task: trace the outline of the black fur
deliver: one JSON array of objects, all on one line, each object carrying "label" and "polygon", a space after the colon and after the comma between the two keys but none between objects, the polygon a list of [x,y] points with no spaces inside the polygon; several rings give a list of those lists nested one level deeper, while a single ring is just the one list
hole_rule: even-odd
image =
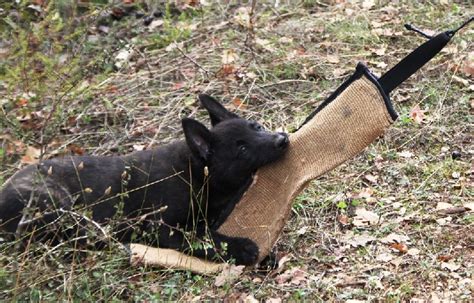
[{"label": "black fur", "polygon": [[[52,159],[24,168],[7,181],[0,195],[0,228],[10,234],[18,236],[19,231],[35,230],[36,235],[46,236],[39,231],[45,226],[51,225],[66,214],[79,213],[79,226],[86,226],[91,219],[101,224],[112,224],[115,237],[123,242],[136,241],[161,247],[177,249],[202,258],[213,259],[220,256],[225,260],[235,258],[237,264],[254,264],[258,255],[258,246],[249,239],[224,236],[216,231],[230,213],[252,181],[252,174],[259,168],[282,157],[288,145],[287,134],[267,132],[257,123],[243,119],[228,111],[210,96],[200,94],[199,99],[210,115],[213,128],[209,130],[199,122],[188,118],[181,120],[186,140],[177,141],[153,150],[142,151],[123,156],[99,157],[87,156]],[[52,238],[49,231],[46,238]]]}]

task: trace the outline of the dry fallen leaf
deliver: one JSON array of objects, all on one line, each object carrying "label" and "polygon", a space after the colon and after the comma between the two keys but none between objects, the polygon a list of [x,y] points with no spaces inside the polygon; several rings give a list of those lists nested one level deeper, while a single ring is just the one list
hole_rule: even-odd
[{"label": "dry fallen leaf", "polygon": [[403,151],[398,153],[397,152],[398,156],[405,158],[411,158],[415,155],[411,152],[406,150],[407,151]]},{"label": "dry fallen leaf", "polygon": [[440,255],[437,257],[437,261],[438,260],[442,262],[446,262],[452,259],[453,257],[449,255]]},{"label": "dry fallen leaf", "polygon": [[307,281],[307,273],[304,271],[300,269],[297,269],[292,272],[292,277],[290,283],[294,285],[299,285]]},{"label": "dry fallen leaf", "polygon": [[244,109],[248,106],[239,98],[237,97],[233,99],[232,102],[235,106],[236,108],[240,109]]},{"label": "dry fallen leaf", "polygon": [[114,65],[119,69],[123,67],[129,60],[132,56],[132,50],[128,48],[128,46],[126,46],[126,47],[119,51],[115,58],[115,63]]},{"label": "dry fallen leaf", "polygon": [[282,37],[278,39],[278,42],[285,44],[289,44],[293,43],[293,39],[290,37]]},{"label": "dry fallen leaf", "polygon": [[338,56],[334,55],[328,55],[327,57],[326,55],[326,60],[327,62],[336,64],[340,62],[340,60]]},{"label": "dry fallen leaf", "polygon": [[420,254],[420,250],[416,248],[410,248],[409,250],[408,248],[407,254],[414,257],[418,256]]},{"label": "dry fallen leaf", "polygon": [[303,235],[308,231],[309,227],[310,226],[305,226],[301,227],[298,231],[297,229],[296,234],[301,236],[302,235]]},{"label": "dry fallen leaf", "polygon": [[278,260],[278,265],[277,272],[281,272],[284,268],[284,265],[293,258],[291,254],[286,254],[288,255],[285,255]]},{"label": "dry fallen leaf", "polygon": [[469,87],[469,83],[470,84],[468,80],[458,76],[454,75],[453,74],[452,79],[453,81],[467,87]]},{"label": "dry fallen leaf", "polygon": [[257,78],[258,76],[253,72],[248,72],[244,75],[250,79],[252,79],[252,80]]},{"label": "dry fallen leaf", "polygon": [[227,49],[223,51],[222,56],[222,64],[226,65],[234,63],[238,58],[238,56],[236,52],[232,49]]},{"label": "dry fallen leaf", "polygon": [[440,214],[447,215],[458,214],[463,213],[469,210],[470,209],[463,206],[455,206],[455,207],[438,210],[439,215]]},{"label": "dry fallen leaf", "polygon": [[249,294],[243,298],[243,302],[246,303],[259,303],[259,301],[251,294]]},{"label": "dry fallen leaf", "polygon": [[361,207],[357,208],[355,212],[356,216],[353,219],[353,224],[358,227],[364,226],[373,225],[377,224],[379,221],[379,216],[375,213],[371,211],[366,210],[365,208]]},{"label": "dry fallen leaf", "polygon": [[464,203],[466,204],[462,205],[470,211],[474,211],[474,202],[467,202],[469,203]]},{"label": "dry fallen leaf", "polygon": [[408,248],[406,244],[402,243],[392,243],[391,242],[390,247],[402,253],[406,253],[408,252]]},{"label": "dry fallen leaf", "polygon": [[184,87],[185,86],[185,82],[177,82],[173,85],[172,90],[178,90]]},{"label": "dry fallen leaf", "polygon": [[85,153],[84,148],[81,147],[75,144],[70,144],[69,143],[68,148],[73,154],[78,155],[83,155]]},{"label": "dry fallen leaf", "polygon": [[372,242],[376,240],[376,238],[366,233],[363,233],[359,235],[353,235],[355,234],[351,232],[347,232],[343,237],[342,240],[346,243],[354,247],[365,246],[367,243]]},{"label": "dry fallen leaf", "polygon": [[24,107],[28,105],[28,100],[25,98],[22,97],[18,99],[17,104],[18,107]]},{"label": "dry fallen leaf", "polygon": [[371,30],[371,33],[378,36],[385,36],[390,37],[398,35],[398,33],[394,33],[394,32],[392,29],[388,28],[376,28]]},{"label": "dry fallen leaf", "polygon": [[306,54],[306,48],[302,45],[301,45],[297,48],[296,49],[296,54],[302,56]]},{"label": "dry fallen leaf", "polygon": [[153,20],[148,26],[148,31],[151,32],[155,31],[156,29],[157,28],[163,25],[164,24],[164,20],[162,19],[155,19],[157,20]]},{"label": "dry fallen leaf", "polygon": [[176,42],[172,42],[172,43],[168,45],[165,49],[166,52],[171,52],[171,51],[179,48],[183,48],[183,42],[178,43]]},{"label": "dry fallen leaf", "polygon": [[382,69],[385,70],[388,65],[387,63],[380,61],[382,62],[377,62],[376,65],[377,67]]},{"label": "dry fallen leaf", "polygon": [[426,111],[420,109],[419,105],[416,105],[410,112],[410,117],[415,123],[419,124],[423,123],[426,118],[425,113]]},{"label": "dry fallen leaf", "polygon": [[264,49],[270,52],[275,52],[275,49],[272,44],[270,40],[258,38],[255,39],[255,44]]},{"label": "dry fallen leaf", "polygon": [[225,77],[235,73],[236,69],[234,65],[232,64],[224,64],[221,69],[219,73],[220,75]]},{"label": "dry fallen leaf", "polygon": [[437,225],[438,223],[441,227],[442,226],[446,225],[452,221],[452,217],[448,216],[447,217],[436,219]]},{"label": "dry fallen leaf", "polygon": [[407,236],[394,233],[390,233],[390,234],[381,239],[380,238],[380,242],[387,244],[394,243],[408,243],[410,240],[411,239]]},{"label": "dry fallen leaf", "polygon": [[185,5],[192,6],[190,7],[195,7],[199,6],[201,1],[199,0],[186,0],[184,1],[183,1]]},{"label": "dry fallen leaf", "polygon": [[384,24],[384,23],[374,20],[373,19],[370,23],[373,28],[379,28],[383,26]]},{"label": "dry fallen leaf", "polygon": [[220,287],[226,284],[227,283],[231,283],[236,280],[237,280],[240,275],[241,275],[245,267],[246,266],[240,265],[238,266],[234,265],[230,265],[226,264],[221,272],[216,278],[214,284],[215,286]]},{"label": "dry fallen leaf", "polygon": [[39,162],[39,158],[41,153],[41,150],[37,148],[30,146],[29,145],[26,149],[25,153],[21,159],[21,163],[26,164],[34,164]]},{"label": "dry fallen leaf", "polygon": [[236,10],[236,13],[233,19],[235,23],[242,26],[246,28],[250,28],[251,26],[251,21],[250,16],[251,8],[247,7],[241,7]]},{"label": "dry fallen leaf", "polygon": [[337,216],[338,221],[343,225],[348,225],[349,223],[349,217],[346,215],[342,214]]},{"label": "dry fallen leaf", "polygon": [[452,272],[457,271],[461,266],[461,265],[453,263],[454,262],[444,262],[441,264],[441,268],[443,269],[447,269]]},{"label": "dry fallen leaf", "polygon": [[374,194],[374,190],[372,188],[368,187],[366,187],[361,190],[358,195],[359,198],[363,198],[367,199],[370,198]]},{"label": "dry fallen leaf", "polygon": [[343,68],[335,68],[332,70],[332,74],[337,78],[344,76],[347,73],[347,69]]},{"label": "dry fallen leaf", "polygon": [[364,180],[365,179],[371,183],[373,184],[377,184],[377,181],[379,177],[377,176],[372,175],[368,174],[364,176]]},{"label": "dry fallen leaf", "polygon": [[19,140],[12,139],[14,138],[8,134],[3,134],[1,135],[0,136],[0,145],[3,144],[7,155],[22,154],[25,150],[25,144]]},{"label": "dry fallen leaf", "polygon": [[364,0],[362,3],[362,7],[365,9],[369,9],[373,7],[374,5],[375,7],[375,0]]},{"label": "dry fallen leaf", "polygon": [[133,144],[132,146],[135,152],[136,151],[143,151],[145,149],[145,145],[141,144]]},{"label": "dry fallen leaf", "polygon": [[437,211],[441,210],[448,209],[453,207],[455,206],[449,203],[443,202],[438,202],[436,208]]},{"label": "dry fallen leaf", "polygon": [[202,6],[209,6],[213,5],[211,1],[205,0],[199,0],[199,4]]},{"label": "dry fallen leaf", "polygon": [[462,70],[467,76],[474,76],[474,52],[471,52],[466,60],[463,65]]},{"label": "dry fallen leaf", "polygon": [[392,260],[393,259],[393,255],[392,255],[388,253],[383,253],[381,254],[380,254],[376,256],[376,260],[382,262],[388,262]]},{"label": "dry fallen leaf", "polygon": [[381,47],[379,48],[371,50],[374,51],[372,52],[379,56],[385,56],[386,50],[386,48],[385,47]]},{"label": "dry fallen leaf", "polygon": [[275,278],[275,281],[279,284],[288,284],[299,285],[307,281],[307,273],[298,267],[294,267],[294,268],[286,270],[285,272],[279,275]]},{"label": "dry fallen leaf", "polygon": [[350,193],[349,196],[350,198],[357,199],[370,199],[374,193],[374,191],[372,188],[368,187],[364,188],[359,192],[357,193]]}]

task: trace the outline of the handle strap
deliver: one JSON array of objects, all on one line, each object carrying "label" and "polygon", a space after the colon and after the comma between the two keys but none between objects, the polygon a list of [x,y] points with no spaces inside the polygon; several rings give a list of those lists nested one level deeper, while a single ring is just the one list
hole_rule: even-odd
[{"label": "handle strap", "polygon": [[[474,20],[474,16],[469,19],[455,30],[451,30],[444,32],[432,37],[413,51],[387,72],[378,80],[382,88],[387,95],[394,89],[407,79],[440,52],[455,34],[458,31]],[[409,29],[414,30],[419,33],[422,32],[410,26],[405,26]],[[423,36],[428,37],[425,33]]]}]

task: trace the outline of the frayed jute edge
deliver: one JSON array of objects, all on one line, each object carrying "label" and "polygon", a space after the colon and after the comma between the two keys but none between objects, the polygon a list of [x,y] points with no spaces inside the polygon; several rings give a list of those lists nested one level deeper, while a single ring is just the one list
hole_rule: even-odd
[{"label": "frayed jute edge", "polygon": [[216,263],[207,261],[194,257],[185,254],[171,249],[157,248],[134,243],[129,245],[130,253],[130,263],[134,266],[145,266],[160,267],[175,270],[186,270],[201,274],[206,275],[222,271],[225,267],[225,263]]}]

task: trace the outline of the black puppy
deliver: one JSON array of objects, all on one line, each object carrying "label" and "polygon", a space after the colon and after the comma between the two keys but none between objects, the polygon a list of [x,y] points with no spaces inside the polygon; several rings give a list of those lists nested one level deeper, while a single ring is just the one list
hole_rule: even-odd
[{"label": "black puppy", "polygon": [[123,242],[133,241],[180,250],[201,258],[214,259],[219,256],[226,260],[234,258],[237,264],[255,264],[258,254],[258,247],[250,239],[224,236],[216,231],[230,213],[252,181],[252,174],[259,168],[278,159],[284,154],[289,142],[286,134],[267,132],[258,123],[240,118],[227,110],[210,96],[200,94],[199,99],[210,115],[213,128],[209,130],[199,122],[188,118],[181,120],[186,140],[177,141],[153,150],[142,151],[123,156],[99,157],[92,156],[70,157],[49,160],[24,168],[7,181],[0,195],[0,228],[12,235],[28,230],[33,233],[32,237],[51,238],[51,227],[47,233],[42,231],[66,215],[78,218],[80,229],[73,229],[76,235],[83,233],[90,223],[110,224],[116,238]]}]

